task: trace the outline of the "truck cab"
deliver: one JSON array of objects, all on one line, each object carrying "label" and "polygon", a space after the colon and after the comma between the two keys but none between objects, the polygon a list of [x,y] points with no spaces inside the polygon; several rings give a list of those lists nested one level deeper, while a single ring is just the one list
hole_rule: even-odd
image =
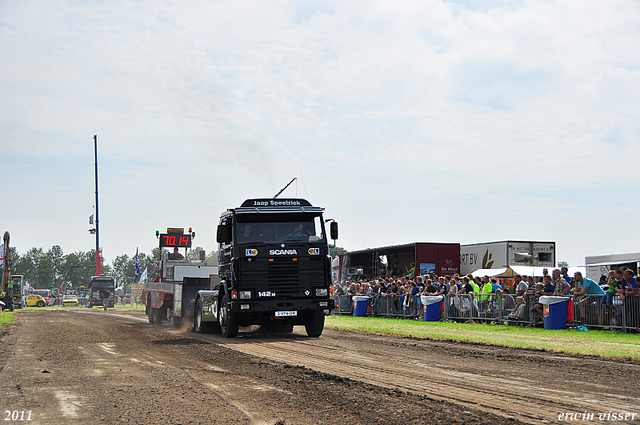
[{"label": "truck cab", "polygon": [[210,322],[218,322],[213,327],[219,327],[225,337],[236,336],[239,327],[259,324],[292,326],[305,325],[308,336],[316,337],[321,334],[324,326],[324,315],[333,308],[333,301],[329,297],[331,265],[328,244],[329,238],[337,240],[337,223],[331,222],[331,236],[327,232],[323,215],[324,209],[313,206],[305,199],[248,199],[238,208],[228,210],[222,214],[217,231],[217,241],[219,245],[219,274],[210,291],[201,291],[195,324],[196,331],[203,331]]},{"label": "truck cab", "polygon": [[108,308],[113,308],[115,304],[115,280],[113,277],[105,276],[92,276],[88,291],[89,297],[87,307],[91,308],[94,306],[103,306],[103,299],[100,292],[106,291],[109,292]]}]

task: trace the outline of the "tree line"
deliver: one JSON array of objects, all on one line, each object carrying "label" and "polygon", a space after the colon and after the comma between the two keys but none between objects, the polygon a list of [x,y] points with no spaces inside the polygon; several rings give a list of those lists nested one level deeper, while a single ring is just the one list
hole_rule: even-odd
[{"label": "tree line", "polygon": [[[20,254],[15,247],[10,247],[11,275],[24,275],[24,281],[34,288],[39,289],[58,288],[66,279],[65,288],[69,289],[87,285],[95,273],[95,250],[74,252],[66,255],[60,246],[55,245],[45,252],[42,248],[32,248],[24,254]],[[103,265],[103,274],[114,277],[118,287],[129,287],[134,282],[135,274],[135,257],[124,254],[116,257],[112,262]],[[139,252],[138,259],[140,274],[147,268],[147,280],[153,280],[158,275],[159,261],[159,254],[163,259],[167,259],[168,251],[164,249],[160,253],[160,248],[154,248],[150,254]],[[187,258],[191,260],[199,260],[203,248],[197,247],[188,251]],[[206,256],[205,261],[207,265],[217,265],[217,252],[213,251]]]},{"label": "tree line", "polygon": [[[32,248],[24,254],[20,254],[15,247],[10,247],[11,275],[23,275],[25,282],[36,289],[58,288],[66,280],[65,287],[69,289],[87,285],[95,272],[95,250],[74,252],[66,255],[60,246],[55,245],[45,252],[42,248]],[[112,262],[103,265],[103,274],[114,277],[118,287],[129,287],[134,283],[135,271],[135,257],[124,254],[116,257]],[[150,254],[138,252],[138,260],[141,275],[147,268],[147,280],[154,280],[158,275],[160,248],[154,248]],[[200,260],[200,251],[205,251],[200,247],[196,247],[187,252],[187,260]],[[217,251],[210,251],[205,258],[205,265],[217,265]],[[345,252],[345,248],[337,247],[330,247],[330,253],[332,257]],[[161,253],[163,259],[167,259],[168,251],[163,249]]]}]

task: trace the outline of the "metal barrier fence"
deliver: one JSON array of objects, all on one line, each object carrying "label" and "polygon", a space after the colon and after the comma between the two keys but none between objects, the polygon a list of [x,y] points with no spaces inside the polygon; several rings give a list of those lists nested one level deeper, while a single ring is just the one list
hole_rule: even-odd
[{"label": "metal barrier fence", "polygon": [[500,295],[496,294],[466,294],[464,295],[449,295],[444,298],[444,305],[443,320],[474,323],[490,323],[512,325],[537,326],[542,324],[543,316],[542,306],[538,306],[538,316],[533,312],[538,302],[539,297],[533,296],[522,297],[521,302],[515,295],[509,294]]},{"label": "metal barrier fence", "polygon": [[[369,297],[368,304],[367,315],[375,317],[383,317],[406,318],[415,319],[421,317],[423,309],[419,296],[408,295],[404,296],[373,296]],[[342,296],[332,297],[335,301],[335,307],[331,314],[345,315],[349,315],[353,314],[354,308],[354,303],[351,296]]]},{"label": "metal barrier fence", "polygon": [[[470,294],[468,295],[448,295],[443,298],[440,320],[474,323],[489,323],[526,326],[530,327],[543,326],[543,306],[539,304],[539,296],[529,295],[521,298],[511,294]],[[612,297],[600,295],[591,295],[571,298],[568,308],[567,326],[583,326],[624,331],[631,330],[640,330],[640,296],[636,295],[622,298],[617,294]],[[419,296],[376,296],[369,297],[368,303],[367,316],[416,319],[422,317],[424,309]],[[354,303],[351,296],[334,297],[335,307],[331,314],[352,315],[354,311]]]},{"label": "metal barrier fence", "polygon": [[610,297],[606,295],[594,295],[579,297],[574,297],[574,324],[586,326],[592,328],[607,328],[625,331],[628,330],[638,330],[640,327],[640,295],[619,297],[621,296],[617,295]]},{"label": "metal barrier fence", "polygon": [[350,296],[336,296],[331,298],[335,299],[334,300],[334,308],[331,312],[331,314],[345,315],[349,315],[353,314],[353,303]]}]

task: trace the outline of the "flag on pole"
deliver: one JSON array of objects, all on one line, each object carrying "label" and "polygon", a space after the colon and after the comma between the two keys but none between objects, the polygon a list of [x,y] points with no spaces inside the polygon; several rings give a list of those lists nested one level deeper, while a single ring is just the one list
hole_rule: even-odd
[{"label": "flag on pole", "polygon": [[136,249],[135,262],[134,283],[137,283],[139,279],[140,273],[140,268],[138,258],[138,248]]},{"label": "flag on pole", "polygon": [[146,280],[147,276],[147,268],[145,268],[140,277],[140,281],[142,282]]}]

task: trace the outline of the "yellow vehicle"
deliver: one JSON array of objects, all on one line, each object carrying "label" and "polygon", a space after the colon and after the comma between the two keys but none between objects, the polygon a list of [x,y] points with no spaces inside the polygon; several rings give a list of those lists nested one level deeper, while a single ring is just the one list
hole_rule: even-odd
[{"label": "yellow vehicle", "polygon": [[25,296],[25,302],[28,307],[45,307],[47,304],[46,300],[40,295],[36,294],[28,294],[26,295]]},{"label": "yellow vehicle", "polygon": [[75,295],[64,295],[63,300],[63,306],[76,306],[79,304],[78,297]]}]

